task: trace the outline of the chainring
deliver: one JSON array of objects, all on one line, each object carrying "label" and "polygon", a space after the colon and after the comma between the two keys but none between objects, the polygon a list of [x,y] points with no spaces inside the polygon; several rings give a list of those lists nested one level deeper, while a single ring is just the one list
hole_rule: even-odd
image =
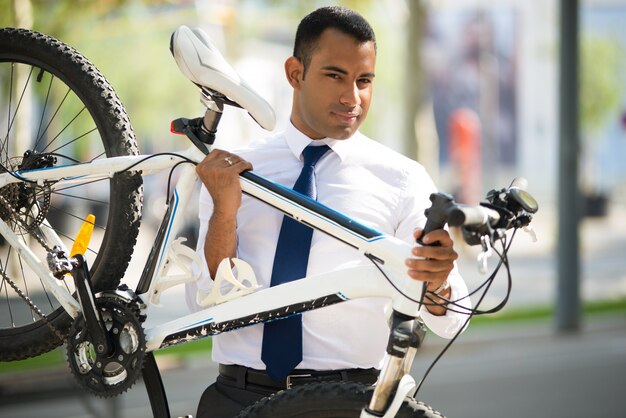
[{"label": "chainring", "polygon": [[106,398],[119,395],[127,390],[137,381],[142,371],[146,345],[144,334],[137,304],[119,297],[108,295],[96,298],[96,304],[104,323],[111,347],[108,353],[102,355],[97,353],[91,339],[82,315],[75,320],[70,332],[67,343],[67,357],[70,368],[80,385],[95,395]]}]

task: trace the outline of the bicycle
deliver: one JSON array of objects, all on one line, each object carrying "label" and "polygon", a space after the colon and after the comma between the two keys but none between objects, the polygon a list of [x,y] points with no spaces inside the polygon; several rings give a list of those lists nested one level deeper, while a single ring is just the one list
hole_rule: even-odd
[{"label": "bicycle", "polygon": [[[168,288],[199,279],[191,266],[198,259],[194,251],[183,245],[178,233],[183,223],[179,211],[191,197],[196,178],[194,167],[210,150],[225,106],[243,107],[262,128],[273,129],[274,110],[240,78],[202,32],[181,26],[172,36],[170,48],[183,74],[198,86],[206,111],[204,116],[193,119],[180,118],[172,123],[172,131],[186,135],[193,142],[185,151],[141,156],[126,111],[104,76],[75,49],[49,36],[24,29],[0,28],[0,129],[7,128],[0,146],[0,269],[3,300],[0,334],[0,362],[34,357],[66,343],[70,368],[81,386],[94,394],[107,397],[122,394],[143,374],[155,416],[170,416],[167,402],[153,354],[155,350],[360,297],[381,296],[393,300],[389,345],[378,382],[373,388],[355,383],[321,383],[291,388],[263,400],[246,410],[243,416],[289,416],[293,410],[366,417],[384,416],[437,417],[442,415],[413,398],[420,387],[408,373],[425,333],[418,309],[429,300],[423,284],[406,277],[404,261],[410,254],[411,245],[366,226],[288,188],[248,171],[240,175],[243,192],[359,250],[373,265],[340,270],[270,288],[258,289],[253,270],[242,260],[233,260],[241,274],[236,279],[228,268],[220,268],[215,281],[229,280],[235,287],[229,294],[213,293],[204,298],[205,309],[146,329],[142,327],[151,307]],[[511,245],[506,231],[528,227],[538,206],[521,181],[514,181],[509,188],[489,191],[486,201],[477,206],[460,205],[447,193],[433,193],[424,233],[447,225],[460,227],[468,245],[482,245],[482,262],[501,244],[500,262],[485,287],[503,264],[510,275],[506,254]],[[142,210],[142,176],[177,168],[181,170],[138,285],[134,291],[120,283],[136,242]],[[459,308],[458,301],[448,301],[449,309]],[[19,111],[28,115],[25,121],[17,117]],[[95,219],[84,215],[95,210]]]}]

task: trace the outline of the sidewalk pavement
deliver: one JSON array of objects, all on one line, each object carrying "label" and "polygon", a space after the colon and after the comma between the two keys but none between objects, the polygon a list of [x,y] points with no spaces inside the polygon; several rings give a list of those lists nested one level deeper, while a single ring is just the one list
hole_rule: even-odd
[{"label": "sidewalk pavement", "polygon": [[[452,418],[526,418],[530,416],[540,418],[568,417],[575,418],[622,416],[625,405],[623,398],[626,387],[626,314],[595,315],[586,319],[580,333],[556,334],[550,320],[521,323],[501,323],[470,327],[436,365],[418,394],[418,398]],[[122,396],[105,400],[92,397],[75,388],[66,369],[55,376],[57,392],[35,393],[20,399],[8,399],[0,393],[0,416],[13,417],[83,418],[90,417],[123,418],[144,418],[152,415],[144,385],[140,382]],[[218,371],[207,353],[206,357],[196,356],[182,362],[166,357],[158,358],[172,417],[194,414],[199,397],[205,387],[213,381]],[[426,369],[441,351],[447,341],[430,334],[413,367],[412,374],[417,382],[421,379]]]},{"label": "sidewalk pavement", "polygon": [[[435,368],[419,397],[451,417],[476,418],[502,417],[585,417],[624,416],[626,381],[626,314],[585,317],[580,333],[558,334],[551,320],[526,324],[510,323],[471,326]],[[626,206],[613,205],[607,218],[586,218],[581,225],[581,298],[586,301],[626,298]],[[533,243],[527,234],[519,234],[509,254],[513,278],[513,291],[506,309],[553,305],[556,299],[557,270],[555,257],[557,241],[556,211],[542,206],[533,223],[539,242]],[[141,382],[123,396],[110,400],[93,399],[74,388],[66,368],[55,374],[57,391],[38,393],[17,404],[0,393],[0,416],[95,417],[150,417],[147,395]],[[159,360],[173,416],[193,414],[201,392],[216,376],[216,366],[207,358],[195,357],[191,362],[173,363],[165,356]],[[162,298],[163,308],[153,311],[151,320],[164,321],[186,313],[182,287],[166,291]],[[471,290],[487,278],[477,273],[474,248],[459,248],[459,266]],[[418,379],[446,342],[430,335],[411,373]],[[153,235],[145,231],[140,236],[138,250],[127,275],[129,286],[140,277],[142,263],[153,240]],[[501,274],[484,302],[483,309],[496,304],[505,294],[507,277]]]}]

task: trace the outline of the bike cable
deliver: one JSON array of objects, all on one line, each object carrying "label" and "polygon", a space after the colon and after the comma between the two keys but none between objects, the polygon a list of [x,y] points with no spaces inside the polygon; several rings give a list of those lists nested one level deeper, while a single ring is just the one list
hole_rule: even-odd
[{"label": "bike cable", "polygon": [[[456,313],[467,314],[467,317],[463,324],[451,339],[446,344],[425,371],[420,381],[417,385],[413,395],[415,397],[425,381],[434,367],[454,343],[466,328],[474,315],[480,315],[498,312],[505,306],[508,301],[511,292],[512,284],[512,278],[507,254],[518,228],[514,228],[511,238],[507,243],[505,238],[501,239],[502,249],[502,253],[496,250],[495,251],[500,259],[494,270],[484,282],[465,297],[455,300],[446,300],[444,297],[444,303],[436,302],[426,294],[429,292],[423,292],[419,301],[401,291],[390,279],[378,264],[378,262],[372,256],[365,255],[377,268],[390,285],[406,298],[420,305],[427,305],[443,306]],[[501,302],[493,308],[483,311],[478,309],[484,300],[499,271],[503,265],[507,273],[507,291],[505,296]],[[469,309],[459,304],[461,300],[476,294],[484,288],[475,306]],[[465,310],[462,311],[450,308],[449,304]],[[430,303],[425,302],[424,299],[430,300]]]},{"label": "bike cable", "polygon": [[[480,296],[475,308],[473,308],[463,324],[451,339],[447,343],[427,368],[418,384],[413,394],[414,398],[417,394],[425,381],[434,367],[455,342],[468,325],[473,316],[479,313],[482,314],[490,312],[488,311],[479,311],[478,308],[482,303],[487,294],[500,267],[501,263],[498,267],[492,274],[483,292]],[[510,269],[506,255],[506,251],[509,251],[507,246],[504,252],[502,261],[506,268],[508,279],[510,285],[511,279]],[[510,288],[500,307],[495,312],[502,308],[508,299],[508,296],[510,292]]]}]

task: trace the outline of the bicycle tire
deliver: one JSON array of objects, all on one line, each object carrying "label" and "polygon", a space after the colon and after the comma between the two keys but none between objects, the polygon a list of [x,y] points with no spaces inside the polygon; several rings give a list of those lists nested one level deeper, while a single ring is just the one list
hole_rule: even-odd
[{"label": "bicycle tire", "polygon": [[[0,33],[0,164],[0,171],[84,163],[98,158],[139,154],[135,136],[127,113],[113,88],[97,68],[75,49],[50,36],[25,29],[1,28]],[[86,254],[89,263],[94,291],[116,289],[129,263],[138,234],[143,200],[143,187],[140,172],[124,172],[102,181],[87,183],[63,190],[56,190],[48,185],[8,185],[1,189],[0,216],[45,261],[45,246],[35,238],[51,228],[60,237],[68,249],[82,222],[90,212],[96,211],[95,232]],[[6,275],[0,279],[0,361],[18,360],[40,355],[61,345],[71,323],[69,315],[47,294],[39,281],[17,253],[4,240],[0,240],[0,268]],[[6,277],[13,281],[37,307],[45,317],[35,312],[8,281]],[[22,113],[28,122],[20,126]],[[73,284],[66,284],[71,292]],[[23,154],[30,149],[31,155]]]},{"label": "bicycle tire", "polygon": [[[359,417],[363,407],[368,404],[373,392],[373,387],[361,383],[351,382],[323,382],[298,386],[272,395],[262,399],[241,412],[237,417],[244,418],[350,418]],[[395,416],[399,418],[444,418],[441,414],[429,406],[408,396]]]}]

